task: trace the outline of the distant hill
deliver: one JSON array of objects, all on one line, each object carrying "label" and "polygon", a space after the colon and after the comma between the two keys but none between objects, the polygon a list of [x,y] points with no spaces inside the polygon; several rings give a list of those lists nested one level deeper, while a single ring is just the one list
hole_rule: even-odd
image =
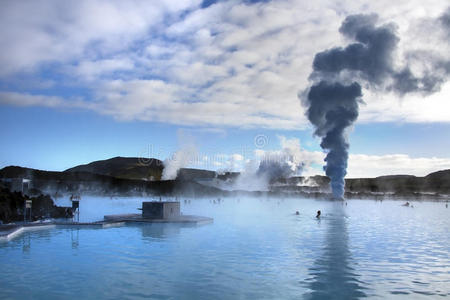
[{"label": "distant hill", "polygon": [[198,169],[186,168],[181,168],[178,173],[177,178],[179,180],[185,180],[202,179],[206,179],[215,178],[218,174],[214,171]]},{"label": "distant hill", "polygon": [[74,193],[116,196],[176,195],[196,196],[213,195],[219,195],[223,192],[216,188],[203,186],[191,180],[181,180],[149,181],[119,178],[111,176],[86,172],[79,172],[75,171],[69,172],[65,172],[45,171],[15,166],[9,166],[0,170],[0,179],[17,178],[31,179],[33,189],[53,195],[70,194]]},{"label": "distant hill", "polygon": [[450,169],[431,173],[424,177],[419,177],[408,175],[398,175],[382,176],[374,178],[346,179],[346,190],[352,192],[382,192],[384,193],[389,192],[404,193],[411,192],[434,193],[439,193],[450,194]]},{"label": "distant hill", "polygon": [[[382,176],[374,178],[367,178],[345,179],[345,188],[346,192],[355,193],[395,193],[399,194],[418,193],[433,193],[450,194],[450,170],[443,170],[437,172],[431,173],[424,177],[418,177],[410,175],[394,175]],[[275,182],[274,189],[278,191],[282,190],[307,191],[322,191],[329,190],[329,177],[317,175],[308,178],[302,177],[293,177],[286,179],[280,179]],[[283,185],[277,187],[277,183]]]},{"label": "distant hill", "polygon": [[46,171],[35,169],[27,168],[16,166],[9,166],[0,170],[0,178],[23,178],[32,180],[47,181],[96,181],[103,177],[101,175],[88,172],[72,172],[68,173],[53,171]]},{"label": "distant hill", "polygon": [[76,166],[63,171],[66,172],[87,172],[97,174],[110,176],[118,178],[140,180],[160,180],[163,168],[163,162],[160,160],[152,158],[148,159],[147,158],[127,157],[115,157],[110,159],[95,161],[88,164]]},{"label": "distant hill", "polygon": [[[86,172],[103,175],[110,176],[117,178],[139,180],[146,180],[151,181],[160,180],[164,166],[162,161],[157,159],[152,158],[148,159],[144,158],[128,157],[115,157],[110,159],[95,161],[88,164],[76,166],[65,170],[66,173],[79,172]],[[202,178],[203,179],[216,177],[216,172],[207,170],[188,168],[182,168],[178,171],[177,179],[182,180],[190,180]]]},{"label": "distant hill", "polygon": [[[198,179],[211,179],[228,181],[236,179],[239,173],[235,172],[220,175],[213,171],[187,168],[180,169],[176,180],[168,181],[160,181],[163,169],[163,162],[156,159],[150,159],[118,157],[105,160],[95,161],[88,164],[76,166],[61,172],[45,171],[15,166],[6,167],[0,170],[0,179],[15,178],[23,178],[32,179],[32,187],[40,190],[65,193],[78,192],[108,195],[113,194],[129,195],[148,194],[166,194],[181,193],[181,191],[189,191],[189,194],[220,194],[224,192],[211,186],[207,187],[194,181]],[[412,193],[434,193],[450,195],[450,170],[442,170],[423,177],[419,177],[408,175],[393,175],[370,178],[346,179],[346,193],[354,194],[363,193],[382,193],[404,195]],[[271,191],[279,193],[329,193],[329,178],[325,176],[314,176],[309,178],[301,177],[294,177],[286,179],[280,179],[272,182]]]}]

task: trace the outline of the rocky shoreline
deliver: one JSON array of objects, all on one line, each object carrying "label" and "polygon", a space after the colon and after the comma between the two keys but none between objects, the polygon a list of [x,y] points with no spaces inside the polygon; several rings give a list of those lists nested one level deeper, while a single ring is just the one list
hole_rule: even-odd
[{"label": "rocky shoreline", "polygon": [[53,199],[48,195],[41,194],[34,197],[27,196],[19,192],[12,192],[6,188],[0,188],[0,221],[5,224],[13,222],[19,222],[24,220],[25,202],[27,200],[32,200],[31,220],[34,221],[50,218],[56,219],[57,218],[69,218],[73,217],[72,207],[60,207],[55,205]]}]

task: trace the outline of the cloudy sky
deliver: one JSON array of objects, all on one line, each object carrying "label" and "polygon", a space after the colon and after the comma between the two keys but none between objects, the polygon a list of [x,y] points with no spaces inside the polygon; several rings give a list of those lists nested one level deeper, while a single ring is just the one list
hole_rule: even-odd
[{"label": "cloudy sky", "polygon": [[[418,74],[429,71],[440,76],[439,86],[431,92],[400,95],[388,89],[371,89],[364,86],[359,118],[349,132],[350,152],[348,177],[356,177],[398,173],[420,175],[450,167],[450,82],[448,78],[450,45],[449,10],[443,0],[353,1],[302,1],[288,0],[266,1],[201,1],[196,0],[150,1],[12,1],[4,0],[0,12],[0,113],[1,131],[0,166],[17,165],[50,170],[63,170],[74,165],[115,156],[140,156],[164,159],[187,144],[195,146],[199,158],[190,166],[214,169],[228,168],[239,169],[262,151],[279,151],[288,139],[309,164],[306,174],[322,174],[321,165],[324,156],[305,113],[302,97],[311,84],[312,64],[316,53],[335,47],[345,47],[350,42],[338,31],[344,19],[351,14],[377,14],[379,24],[391,23],[399,40],[394,56],[394,68],[401,70],[405,65]],[[436,61],[448,68],[430,71],[427,66]]]}]

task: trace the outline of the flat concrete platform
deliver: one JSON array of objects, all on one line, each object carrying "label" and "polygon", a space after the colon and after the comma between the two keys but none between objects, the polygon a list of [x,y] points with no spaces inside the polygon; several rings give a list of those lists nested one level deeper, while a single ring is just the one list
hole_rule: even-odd
[{"label": "flat concrete platform", "polygon": [[34,224],[12,225],[4,225],[0,226],[0,241],[9,240],[19,235],[24,232],[45,229],[55,228],[56,226],[55,224],[49,223],[42,223],[38,224]]},{"label": "flat concrete platform", "polygon": [[7,241],[19,235],[24,232],[59,227],[105,228],[120,227],[130,223],[161,223],[170,224],[191,225],[195,226],[213,223],[213,219],[211,218],[191,215],[182,215],[176,218],[164,219],[159,219],[143,218],[141,214],[122,214],[120,215],[106,215],[102,221],[90,222],[72,222],[56,221],[43,223],[13,224],[0,225],[0,241]]},{"label": "flat concrete platform", "polygon": [[192,215],[181,215],[177,217],[166,219],[159,219],[145,218],[140,214],[122,214],[120,215],[105,215],[104,218],[105,222],[132,222],[155,223],[185,223],[197,225],[208,224],[213,222],[212,218],[205,217]]}]

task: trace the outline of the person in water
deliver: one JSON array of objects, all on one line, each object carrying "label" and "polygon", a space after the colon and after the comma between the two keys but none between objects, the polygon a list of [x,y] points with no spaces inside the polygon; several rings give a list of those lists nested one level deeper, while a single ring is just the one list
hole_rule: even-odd
[{"label": "person in water", "polygon": [[319,209],[317,212],[316,218],[320,218],[321,212]]},{"label": "person in water", "polygon": [[299,211],[295,211],[297,212],[294,214],[299,215]]}]

